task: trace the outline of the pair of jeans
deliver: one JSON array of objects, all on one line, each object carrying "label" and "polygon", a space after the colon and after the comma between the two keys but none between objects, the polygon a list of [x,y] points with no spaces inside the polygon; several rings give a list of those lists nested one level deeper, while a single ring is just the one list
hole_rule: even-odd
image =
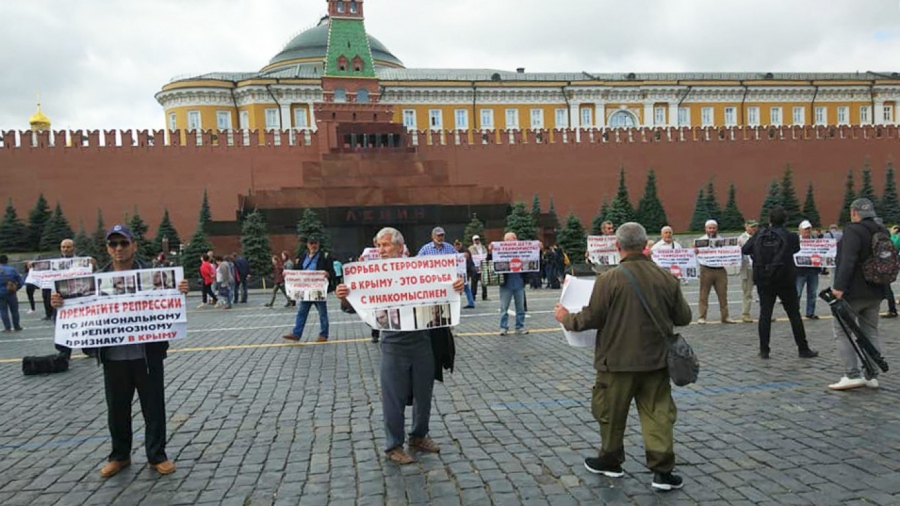
[{"label": "pair of jeans", "polygon": [[231,308],[232,306],[231,293],[232,295],[232,285],[224,284],[219,284],[219,292],[226,308]]},{"label": "pair of jeans", "polygon": [[[847,299],[848,304],[859,316],[857,322],[863,335],[873,344],[878,351],[882,352],[878,329],[881,300],[859,300]],[[836,341],[837,351],[847,377],[852,379],[861,377],[859,361],[854,348],[849,339],[856,339],[852,335],[848,337],[842,329],[837,319],[833,319],[833,331]]]},{"label": "pair of jeans", "polygon": [[472,291],[469,285],[467,283],[464,288],[465,293],[467,300],[467,306],[474,307],[474,299]]},{"label": "pair of jeans", "polygon": [[238,303],[240,297],[240,302],[245,303],[247,302],[248,293],[246,281],[242,280],[236,282],[234,287],[233,298],[233,303]]},{"label": "pair of jeans", "polygon": [[798,296],[798,307],[802,300],[804,284],[806,287],[806,293],[807,299],[805,315],[808,316],[815,315],[816,309],[816,301],[818,293],[819,274],[818,269],[798,269],[796,276],[796,289]]},{"label": "pair of jeans", "polygon": [[7,292],[3,295],[0,295],[0,319],[5,330],[17,329],[21,329],[17,294],[14,292]]},{"label": "pair of jeans", "polygon": [[298,301],[298,312],[296,316],[295,323],[292,334],[298,337],[302,337],[307,318],[311,308],[314,304],[319,314],[320,328],[319,335],[328,339],[329,331],[329,324],[326,301]]},{"label": "pair of jeans", "polygon": [[501,286],[500,291],[501,312],[500,327],[505,330],[508,330],[508,310],[511,302],[514,298],[515,308],[515,329],[523,329],[525,325],[524,287],[512,290],[505,287]]}]

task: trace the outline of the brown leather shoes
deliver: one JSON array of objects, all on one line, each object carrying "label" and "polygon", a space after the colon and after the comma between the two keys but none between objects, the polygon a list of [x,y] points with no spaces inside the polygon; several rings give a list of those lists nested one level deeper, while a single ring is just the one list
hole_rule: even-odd
[{"label": "brown leather shoes", "polygon": [[431,453],[440,453],[440,448],[427,434],[426,436],[419,438],[410,437],[408,444],[409,448]]},{"label": "brown leather shoes", "polygon": [[320,343],[327,342],[328,338],[328,337],[320,335],[316,340],[317,343]]},{"label": "brown leather shoes", "polygon": [[396,447],[386,453],[387,459],[400,465],[405,465],[413,463],[415,461],[408,453],[404,451],[402,447]]},{"label": "brown leather shoes", "polygon": [[296,342],[300,340],[300,337],[292,334],[288,335],[284,335],[283,338],[283,339]]},{"label": "brown leather shoes", "polygon": [[131,462],[130,460],[126,460],[122,461],[110,461],[100,469],[100,474],[102,477],[107,478],[111,477],[117,474],[122,470],[129,466]]},{"label": "brown leather shoes", "polygon": [[175,472],[176,468],[173,462],[169,460],[164,461],[156,464],[151,464],[151,467],[155,470],[161,475],[167,475]]}]

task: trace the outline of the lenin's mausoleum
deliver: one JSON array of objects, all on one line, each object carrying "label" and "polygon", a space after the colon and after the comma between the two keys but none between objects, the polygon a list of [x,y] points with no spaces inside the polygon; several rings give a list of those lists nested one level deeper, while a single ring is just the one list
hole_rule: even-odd
[{"label": "lenin's mausoleum", "polygon": [[552,195],[559,215],[572,210],[588,225],[605,196],[614,196],[621,165],[625,167],[632,201],[638,201],[649,169],[656,170],[660,198],[676,231],[687,229],[697,190],[714,176],[720,202],[730,182],[737,185],[737,202],[746,216],[756,216],[770,184],[790,163],[799,192],[813,181],[817,205],[826,223],[837,219],[847,172],[869,161],[879,193],[886,166],[898,146],[897,113],[900,79],[898,73],[716,73],[539,73],[482,69],[411,69],[364,28],[365,1],[328,0],[328,17],[294,38],[259,71],[207,73],[168,82],[156,96],[164,111],[165,129],[150,131],[53,131],[44,115],[34,116],[31,131],[0,131],[0,198],[13,197],[21,216],[42,192],[51,204],[60,201],[71,223],[93,224],[100,208],[108,224],[136,207],[153,230],[165,207],[183,238],[193,234],[204,187],[208,190],[215,223],[211,240],[225,251],[236,247],[240,215],[258,208],[265,214],[276,250],[293,249],[298,209],[313,208],[329,228],[339,252],[357,253],[383,225],[399,226],[413,246],[425,242],[433,225],[444,225],[450,238],[459,237],[473,213],[488,224],[490,239],[496,239],[511,202],[539,195],[545,206]]}]

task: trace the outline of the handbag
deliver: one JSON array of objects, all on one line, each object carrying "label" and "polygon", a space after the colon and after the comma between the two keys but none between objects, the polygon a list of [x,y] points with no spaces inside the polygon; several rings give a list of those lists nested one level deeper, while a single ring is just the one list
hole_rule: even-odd
[{"label": "handbag", "polygon": [[622,269],[641,301],[643,307],[667,343],[667,361],[669,377],[676,386],[685,386],[697,381],[699,373],[699,362],[692,348],[683,336],[678,333],[670,334],[663,329],[651,311],[636,279],[627,267],[620,265]]}]

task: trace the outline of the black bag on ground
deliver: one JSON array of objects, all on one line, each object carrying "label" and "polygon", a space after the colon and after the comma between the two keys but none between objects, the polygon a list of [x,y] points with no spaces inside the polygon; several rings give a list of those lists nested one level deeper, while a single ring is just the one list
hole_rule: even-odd
[{"label": "black bag on ground", "polygon": [[50,374],[68,371],[69,365],[69,360],[65,355],[61,354],[55,354],[43,356],[32,356],[23,358],[22,363],[23,374],[27,376],[31,375]]}]

